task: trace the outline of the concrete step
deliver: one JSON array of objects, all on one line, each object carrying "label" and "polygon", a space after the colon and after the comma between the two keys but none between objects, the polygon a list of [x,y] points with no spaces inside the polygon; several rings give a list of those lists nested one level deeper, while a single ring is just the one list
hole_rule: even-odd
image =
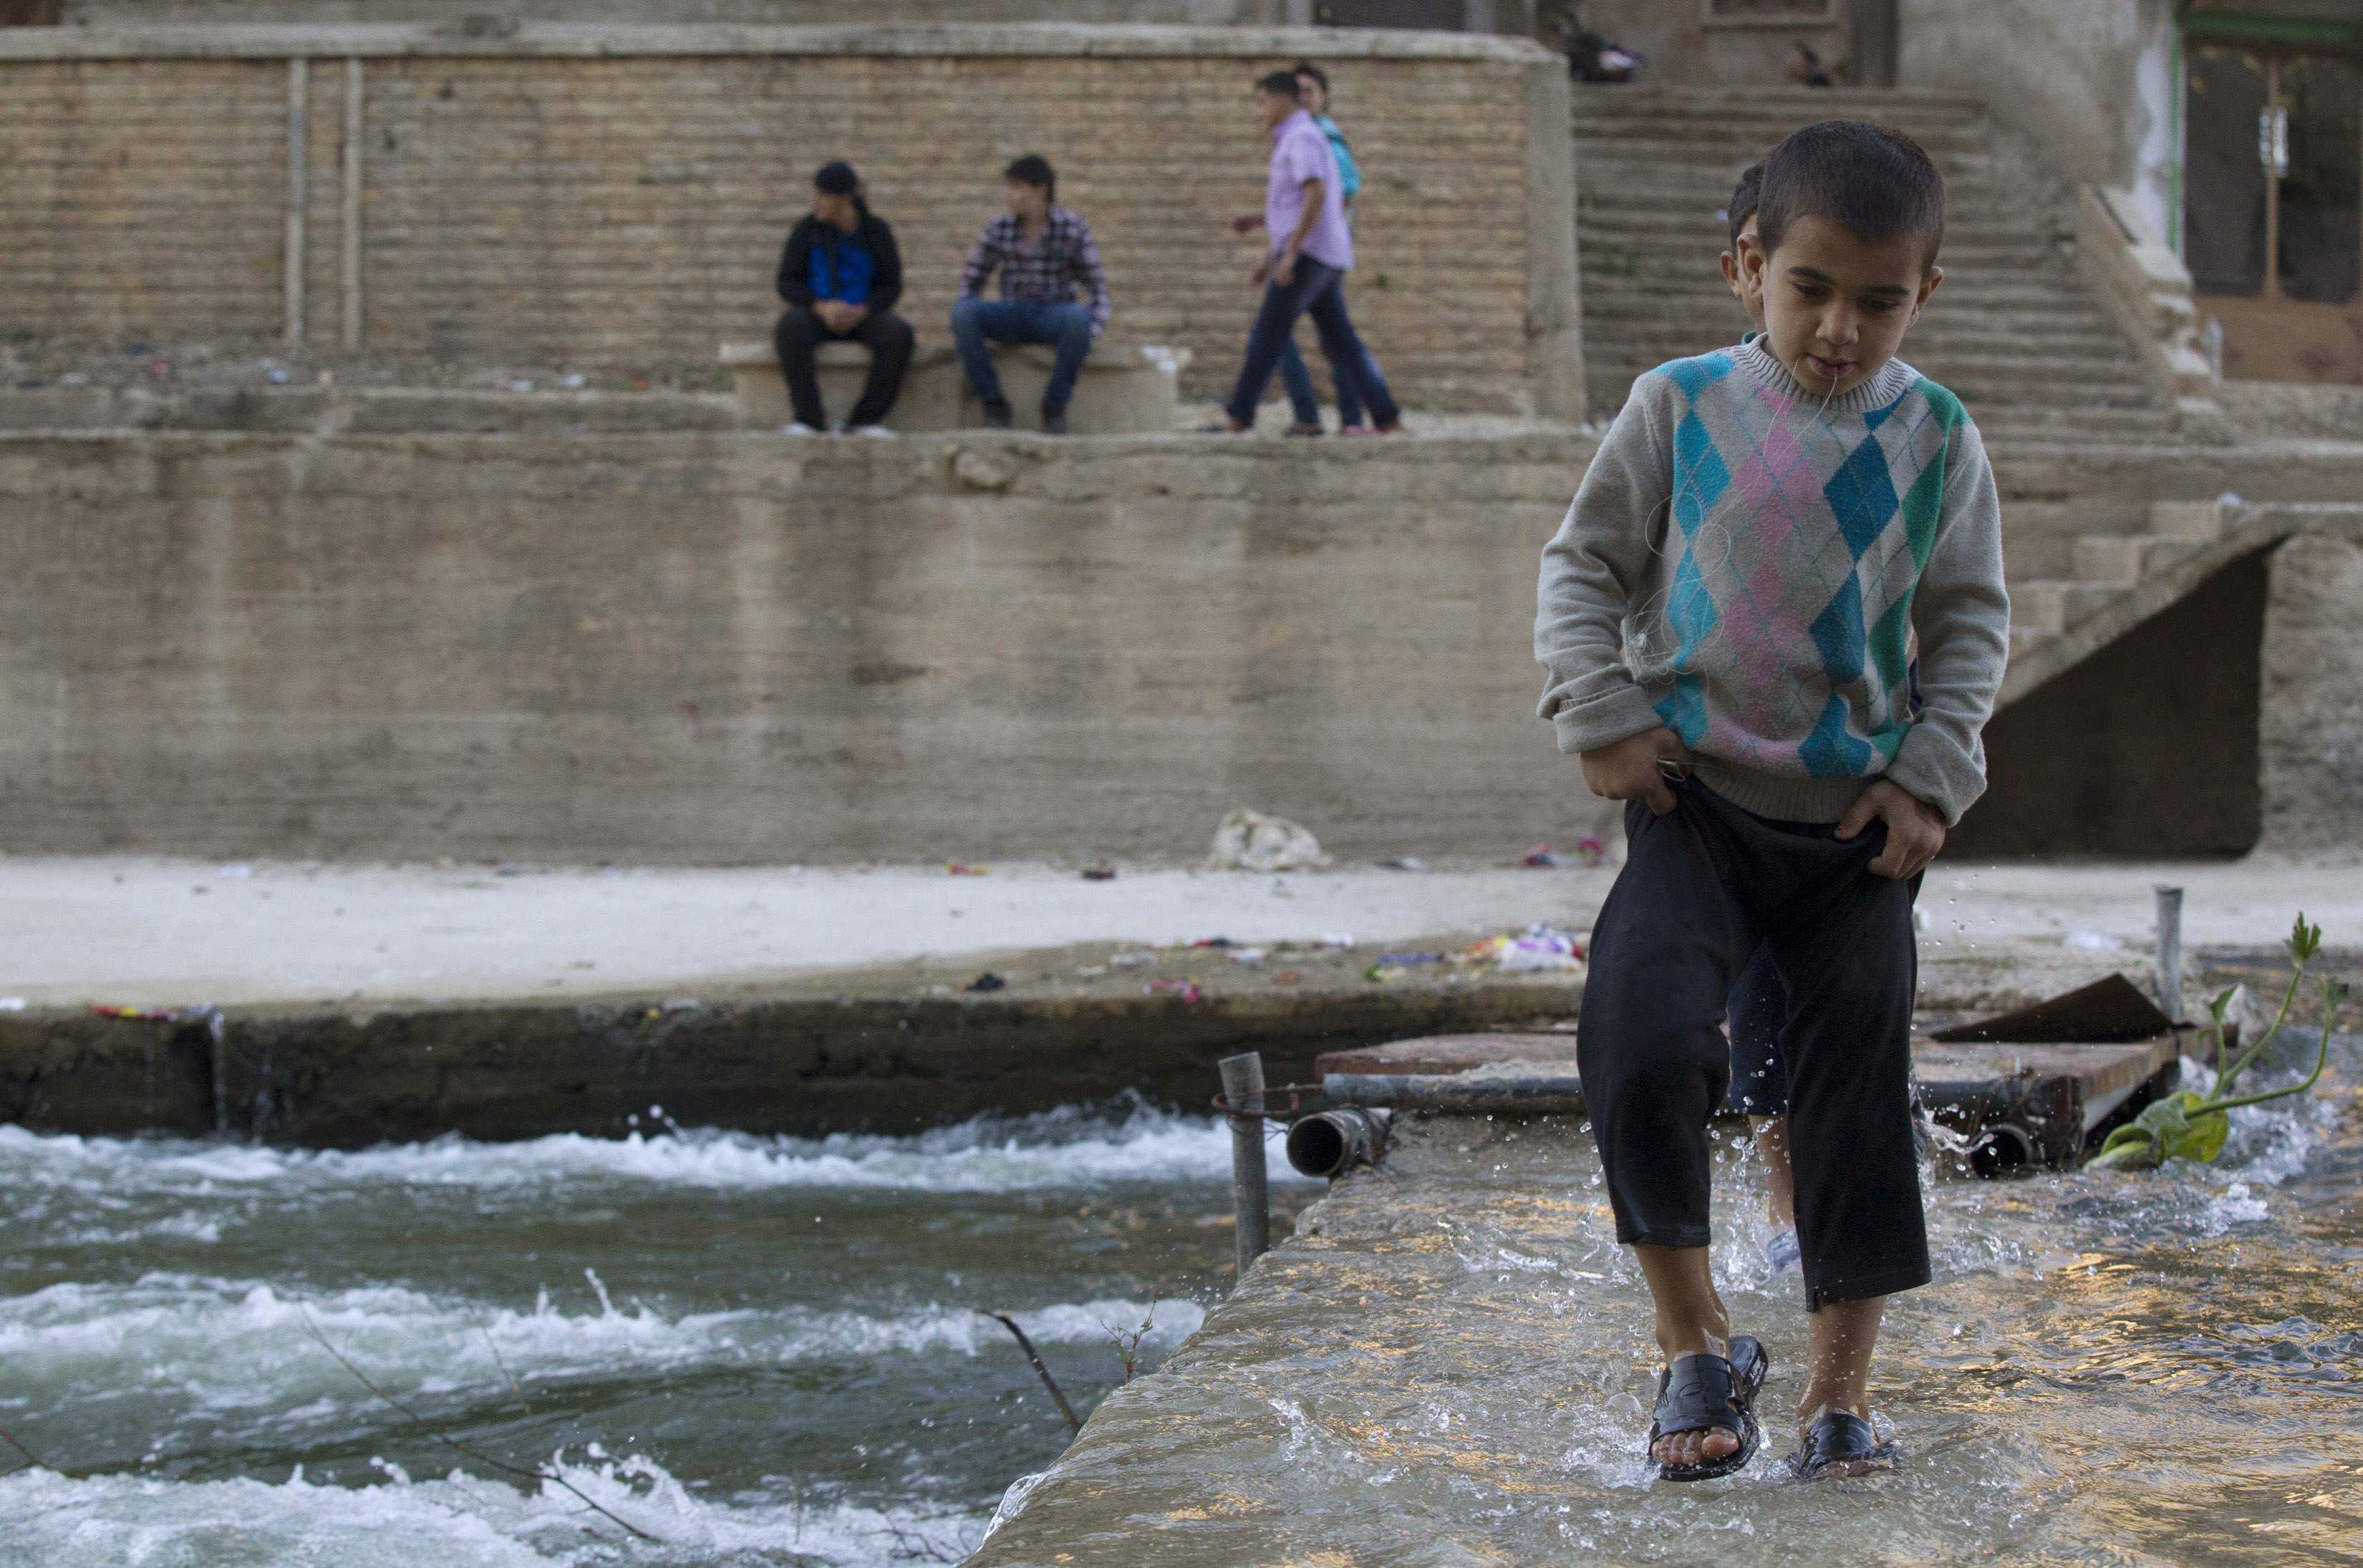
[{"label": "concrete step", "polygon": [[2076,579],[2024,580],[2010,587],[2013,627],[2048,635],[2065,632],[2119,596],[2127,585],[2091,582]]},{"label": "concrete step", "polygon": [[[2114,322],[2095,298],[2064,280],[2050,287],[1989,287],[1969,279],[1957,289],[1949,272],[1946,285],[1932,301],[1916,331],[1945,324],[1973,321],[1991,328],[2036,335]],[[1612,271],[1593,265],[1594,257],[1584,257],[1584,313],[1587,320],[1646,319],[1653,314],[1672,320],[1714,295],[1728,296],[1711,251],[1682,270],[1643,274]]]},{"label": "concrete step", "polygon": [[2156,571],[2206,549],[2209,540],[2167,537],[2152,534],[2084,536],[2074,541],[2070,557],[2070,575],[2086,580],[2129,586]]},{"label": "concrete step", "polygon": [[2057,634],[2044,628],[2025,624],[2015,619],[2019,608],[2014,596],[2013,606],[2014,620],[2010,631],[2010,654],[2014,657],[2033,650]]},{"label": "concrete step", "polygon": [[2226,524],[2224,506],[2219,500],[2198,501],[2159,501],[2151,502],[2147,510],[2147,531],[2163,538],[2213,543],[2222,538]]}]

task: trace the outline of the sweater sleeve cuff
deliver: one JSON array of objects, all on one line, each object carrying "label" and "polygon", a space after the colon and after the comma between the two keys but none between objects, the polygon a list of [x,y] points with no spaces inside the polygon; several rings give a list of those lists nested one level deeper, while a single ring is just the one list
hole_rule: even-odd
[{"label": "sweater sleeve cuff", "polygon": [[1913,726],[1906,734],[1883,777],[1939,812],[1948,828],[1956,824],[1985,790],[1982,759],[1965,751],[1939,730],[1924,723]]},{"label": "sweater sleeve cuff", "polygon": [[1581,703],[1562,706],[1551,716],[1559,752],[1571,755],[1598,749],[1664,723],[1646,694],[1636,686],[1624,686]]}]

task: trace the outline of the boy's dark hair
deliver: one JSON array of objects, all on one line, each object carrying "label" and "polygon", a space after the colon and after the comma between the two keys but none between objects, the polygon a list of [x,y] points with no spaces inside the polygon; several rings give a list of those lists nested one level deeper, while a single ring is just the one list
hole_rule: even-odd
[{"label": "boy's dark hair", "polygon": [[1050,199],[1055,200],[1056,189],[1055,171],[1048,160],[1040,155],[1030,153],[1022,156],[1012,161],[1004,171],[1004,180],[1043,190]]},{"label": "boy's dark hair", "polygon": [[858,175],[850,164],[842,160],[833,160],[819,167],[812,179],[815,187],[825,193],[838,195],[854,195],[859,190]]},{"label": "boy's dark hair", "polygon": [[1738,249],[1739,237],[1749,218],[1758,213],[1766,161],[1759,160],[1747,167],[1738,178],[1728,204],[1729,248],[1736,257]]},{"label": "boy's dark hair", "polygon": [[1315,63],[1301,60],[1292,69],[1291,74],[1297,77],[1309,77],[1317,83],[1325,96],[1330,92],[1329,80],[1325,71]]},{"label": "boy's dark hair", "polygon": [[1945,182],[1919,144],[1902,133],[1862,121],[1826,119],[1794,131],[1765,158],[1757,211],[1760,242],[1768,255],[1777,250],[1790,224],[1806,216],[1824,218],[1865,241],[1925,237],[1924,268],[1935,262],[1945,224]]},{"label": "boy's dark hair", "polygon": [[1271,72],[1259,79],[1255,84],[1255,91],[1295,102],[1301,102],[1301,93],[1295,72],[1292,71],[1280,71]]}]

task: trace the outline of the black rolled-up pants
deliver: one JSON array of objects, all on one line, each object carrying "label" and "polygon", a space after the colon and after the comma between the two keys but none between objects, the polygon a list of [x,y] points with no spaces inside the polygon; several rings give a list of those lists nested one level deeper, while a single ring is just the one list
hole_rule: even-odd
[{"label": "black rolled-up pants", "polygon": [[1761,945],[1777,967],[1790,1004],[1780,1048],[1789,1071],[1789,1139],[1807,1306],[1880,1296],[1926,1284],[1930,1275],[1911,1107],[1909,1038],[1917,969],[1911,909],[1920,883],[1879,877],[1867,868],[1886,840],[1878,822],[1848,844],[1836,840],[1831,824],[1779,823],[1739,810],[1694,779],[1676,786],[1677,809],[1659,818],[1639,802],[1626,803],[1627,858],[1595,923],[1579,1026],[1579,1066],[1621,1242],[1700,1247],[1710,1243],[1708,1121],[1725,1091],[1730,1055],[1721,1025],[1735,978]]}]

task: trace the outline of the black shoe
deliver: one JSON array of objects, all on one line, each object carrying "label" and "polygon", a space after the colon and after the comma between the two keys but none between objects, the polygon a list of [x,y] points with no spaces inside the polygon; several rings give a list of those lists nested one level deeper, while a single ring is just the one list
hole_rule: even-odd
[{"label": "black shoe", "polygon": [[1004,400],[994,400],[983,403],[983,415],[986,427],[993,429],[1010,429],[1013,425],[1013,414],[1010,406]]},{"label": "black shoe", "polygon": [[1068,434],[1068,425],[1064,409],[1053,410],[1046,407],[1042,411],[1040,430],[1045,435],[1062,436]]},{"label": "black shoe", "polygon": [[1685,1356],[1661,1371],[1658,1400],[1644,1452],[1655,1459],[1655,1446],[1661,1438],[1684,1431],[1723,1430],[1737,1439],[1738,1447],[1729,1454],[1688,1464],[1659,1462],[1659,1478],[1674,1483],[1722,1477],[1744,1467],[1758,1450],[1761,1432],[1751,1408],[1769,1369],[1769,1359],[1757,1338],[1742,1335],[1728,1341],[1728,1358],[1702,1353]]},{"label": "black shoe", "polygon": [[1788,1460],[1792,1470],[1801,1479],[1815,1479],[1826,1475],[1849,1476],[1894,1468],[1900,1452],[1894,1441],[1880,1441],[1870,1423],[1845,1410],[1825,1410],[1805,1434],[1797,1452]]}]

